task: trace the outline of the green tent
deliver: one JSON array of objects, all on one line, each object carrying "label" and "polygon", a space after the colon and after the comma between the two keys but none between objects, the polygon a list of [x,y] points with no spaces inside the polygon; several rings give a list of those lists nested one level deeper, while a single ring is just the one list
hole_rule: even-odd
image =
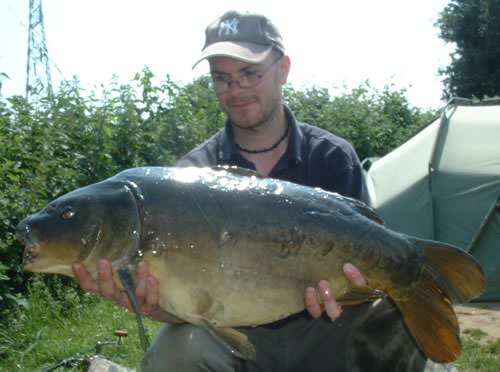
[{"label": "green tent", "polygon": [[478,102],[462,99],[453,99],[442,111],[441,117],[431,123],[409,140],[385,156],[374,161],[367,159],[363,164],[372,203],[386,223],[389,228],[419,237],[451,243],[471,253],[480,263],[486,274],[488,282],[486,292],[481,296],[480,300],[500,300],[500,99]]}]

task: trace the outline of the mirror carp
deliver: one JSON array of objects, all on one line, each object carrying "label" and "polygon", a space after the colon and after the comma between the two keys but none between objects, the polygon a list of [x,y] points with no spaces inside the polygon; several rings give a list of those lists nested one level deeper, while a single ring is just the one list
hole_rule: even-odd
[{"label": "mirror carp", "polygon": [[[126,170],[106,180],[73,191],[54,200],[43,209],[20,222],[17,228],[18,239],[24,244],[23,267],[29,271],[72,275],[71,264],[78,262],[95,271],[97,260],[108,258],[116,270],[127,267],[133,274],[136,263],[143,259],[160,284],[160,305],[166,311],[190,323],[206,327],[239,355],[246,358],[255,358],[255,350],[247,338],[234,327],[261,325],[272,322],[304,310],[304,289],[323,279],[329,280],[341,304],[355,304],[387,296],[397,306],[410,333],[426,356],[438,362],[450,362],[458,357],[461,350],[458,321],[452,306],[453,301],[467,301],[479,295],[486,285],[484,274],[476,260],[465,251],[445,243],[419,239],[387,229],[374,210],[359,201],[319,189],[259,176],[251,171],[235,168],[206,168],[145,167]],[[342,267],[345,262],[351,262],[363,273],[369,285],[362,288],[350,286],[344,277]]]}]

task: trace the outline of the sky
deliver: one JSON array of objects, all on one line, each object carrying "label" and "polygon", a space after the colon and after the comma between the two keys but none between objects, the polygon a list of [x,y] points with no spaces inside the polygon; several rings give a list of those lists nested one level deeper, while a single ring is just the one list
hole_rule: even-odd
[{"label": "sky", "polygon": [[[298,89],[313,85],[330,88],[335,92],[342,92],[342,88],[353,89],[368,80],[377,90],[389,85],[394,89],[407,89],[406,95],[412,105],[422,108],[440,108],[446,103],[441,100],[442,85],[438,70],[449,64],[452,47],[438,37],[439,29],[434,25],[439,13],[447,5],[447,0],[350,0],[308,1],[254,0],[171,1],[165,0],[42,0],[45,30],[53,85],[57,88],[59,81],[77,76],[82,83],[90,89],[108,85],[114,75],[125,84],[147,65],[160,80],[169,75],[174,81],[187,82],[209,71],[206,61],[191,69],[203,46],[205,26],[229,9],[257,12],[266,15],[281,31],[287,53],[293,62],[288,82]],[[2,78],[2,97],[24,93],[26,68],[29,15],[29,0],[0,0],[0,73],[6,73],[9,78]]]}]

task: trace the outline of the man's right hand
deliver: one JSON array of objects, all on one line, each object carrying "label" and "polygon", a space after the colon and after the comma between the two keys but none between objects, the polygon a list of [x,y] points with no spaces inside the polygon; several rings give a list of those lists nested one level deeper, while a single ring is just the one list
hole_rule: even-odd
[{"label": "man's right hand", "polygon": [[[86,291],[99,295],[112,301],[116,304],[126,308],[130,311],[133,311],[130,301],[125,291],[118,288],[113,279],[113,271],[112,266],[108,260],[100,259],[97,265],[97,280],[94,279],[83,264],[78,263],[73,265],[73,273],[81,288]],[[159,285],[157,280],[148,270],[147,265],[143,262],[139,262],[137,266],[136,294],[141,314],[155,320],[176,323],[182,323],[182,320],[163,310],[159,305]]]}]

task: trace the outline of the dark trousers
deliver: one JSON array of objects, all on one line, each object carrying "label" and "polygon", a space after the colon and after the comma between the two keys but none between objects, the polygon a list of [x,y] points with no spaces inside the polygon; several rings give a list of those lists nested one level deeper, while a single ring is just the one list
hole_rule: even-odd
[{"label": "dark trousers", "polygon": [[228,349],[205,330],[191,325],[164,325],[144,359],[142,367],[144,372],[161,371],[196,372],[200,371],[233,372],[282,372],[383,371],[423,371],[427,360],[417,347],[412,337],[406,329],[396,308],[388,300],[382,300],[373,304],[369,303],[344,308],[342,315],[333,322],[326,317],[311,319],[305,312],[270,325],[251,328],[240,328],[250,339],[256,348],[257,358],[254,362],[235,358]]}]

